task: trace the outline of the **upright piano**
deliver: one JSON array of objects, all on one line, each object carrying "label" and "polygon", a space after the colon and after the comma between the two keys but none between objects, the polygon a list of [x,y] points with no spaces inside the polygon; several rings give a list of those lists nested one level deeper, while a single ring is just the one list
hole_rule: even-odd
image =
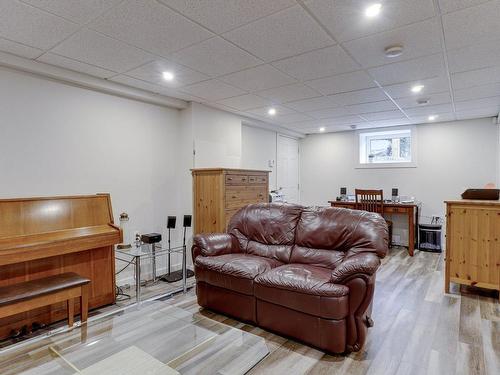
[{"label": "upright piano", "polygon": [[[119,227],[114,225],[110,194],[98,194],[97,195],[8,199],[0,199],[0,286],[8,285],[66,272],[74,272],[91,279],[89,302],[90,309],[114,303],[115,299],[115,274],[114,245],[122,242],[122,233]],[[67,314],[65,304],[61,303],[0,319],[0,339],[8,337],[12,331],[18,330],[25,326],[31,327],[34,322],[46,324],[65,319]]]}]

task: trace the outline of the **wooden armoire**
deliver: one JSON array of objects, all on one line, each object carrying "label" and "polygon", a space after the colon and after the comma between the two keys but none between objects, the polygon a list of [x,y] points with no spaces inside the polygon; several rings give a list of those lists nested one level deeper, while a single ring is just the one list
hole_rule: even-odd
[{"label": "wooden armoire", "polygon": [[193,183],[193,200],[194,234],[203,233],[218,233],[225,232],[228,224],[232,216],[239,208],[252,203],[268,202],[269,192],[269,171],[259,170],[233,169],[221,168],[205,168],[201,169],[192,169]]}]

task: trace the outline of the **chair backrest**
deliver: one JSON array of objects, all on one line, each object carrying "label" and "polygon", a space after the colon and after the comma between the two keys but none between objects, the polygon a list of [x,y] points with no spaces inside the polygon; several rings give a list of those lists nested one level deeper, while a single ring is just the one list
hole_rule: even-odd
[{"label": "chair backrest", "polygon": [[356,209],[371,212],[378,213],[382,215],[384,210],[383,190],[355,189],[356,205]]}]

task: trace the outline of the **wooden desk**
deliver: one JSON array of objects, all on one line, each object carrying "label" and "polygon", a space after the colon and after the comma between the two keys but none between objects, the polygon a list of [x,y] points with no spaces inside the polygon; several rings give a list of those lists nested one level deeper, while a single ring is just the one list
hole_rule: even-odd
[{"label": "wooden desk", "polygon": [[448,293],[450,282],[490,289],[500,290],[500,201],[456,200],[446,202],[446,216],[447,220],[446,231],[445,292]]},{"label": "wooden desk", "polygon": [[[114,223],[109,193],[85,196],[28,198],[12,199],[0,199],[0,287],[33,280],[68,272],[74,272],[91,280],[89,287],[89,305],[92,309],[115,302],[115,272],[114,245],[122,242],[122,232]],[[67,311],[65,303],[57,303],[0,319],[0,339],[7,337],[12,330],[17,330],[25,325],[29,326],[34,322],[47,324],[67,318]]]},{"label": "wooden desk", "polygon": [[[408,252],[410,256],[413,256],[415,247],[416,239],[416,228],[418,228],[419,208],[417,204],[395,203],[384,203],[384,214],[390,215],[394,214],[403,215],[407,216],[408,224]],[[329,201],[330,205],[333,207],[356,209],[356,202],[350,201]]]}]

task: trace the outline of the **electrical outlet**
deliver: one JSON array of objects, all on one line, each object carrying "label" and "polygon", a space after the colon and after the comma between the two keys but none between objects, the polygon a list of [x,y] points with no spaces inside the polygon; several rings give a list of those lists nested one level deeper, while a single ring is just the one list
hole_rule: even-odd
[{"label": "electrical outlet", "polygon": [[396,244],[400,244],[401,242],[401,236],[396,234],[393,234],[392,237],[392,243]]}]

